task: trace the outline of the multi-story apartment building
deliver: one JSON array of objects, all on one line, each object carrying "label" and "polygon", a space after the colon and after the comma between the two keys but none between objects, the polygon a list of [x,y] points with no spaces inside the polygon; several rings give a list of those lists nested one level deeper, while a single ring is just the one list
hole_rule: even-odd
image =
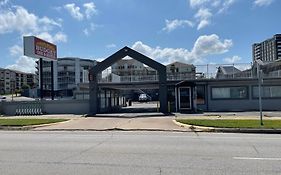
[{"label": "multi-story apartment building", "polygon": [[173,80],[182,80],[191,79],[195,79],[196,73],[196,68],[193,64],[189,64],[178,62],[174,62],[167,65],[166,64],[167,77],[168,79]]},{"label": "multi-story apartment building", "polygon": [[[73,90],[77,88],[78,87],[80,83],[88,83],[89,81],[88,77],[89,71],[90,68],[97,64],[97,61],[93,60],[85,59],[70,57],[66,57],[62,58],[58,58],[58,60],[54,62],[54,73],[53,71],[54,79],[54,90],[56,95],[59,96],[72,96],[73,92]],[[43,89],[46,96],[50,95],[51,87],[51,62],[45,61],[43,61]],[[37,69],[38,69],[37,73],[39,76],[39,65],[37,61]]]},{"label": "multi-story apartment building", "polygon": [[24,85],[28,85],[32,88],[36,87],[37,83],[37,79],[35,74],[30,73],[26,73],[14,70],[0,68],[0,94],[14,93],[15,91],[20,90],[21,90]]},{"label": "multi-story apartment building", "polygon": [[[132,76],[130,75],[139,76],[152,76],[157,74],[157,71],[149,67],[143,65],[143,63],[133,59],[122,59],[111,66],[112,72],[113,73],[120,76]],[[166,66],[166,67],[168,78],[177,79],[181,78],[184,79],[194,79],[196,74],[195,70],[195,66],[191,64],[189,64],[178,62],[174,62],[167,65]]]},{"label": "multi-story apartment building", "polygon": [[145,66],[140,62],[134,59],[122,59],[112,65],[111,67],[112,71],[112,73],[121,76],[127,76],[131,75],[144,74],[145,72]]},{"label": "multi-story apartment building", "polygon": [[281,34],[275,34],[273,37],[259,43],[254,43],[252,46],[252,52],[253,62],[254,62],[259,59],[265,63],[268,63],[276,61],[281,59]]}]

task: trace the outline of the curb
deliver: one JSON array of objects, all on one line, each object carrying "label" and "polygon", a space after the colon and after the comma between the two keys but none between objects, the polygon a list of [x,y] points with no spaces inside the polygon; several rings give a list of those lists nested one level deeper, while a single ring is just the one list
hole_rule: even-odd
[{"label": "curb", "polygon": [[37,131],[150,131],[167,132],[192,132],[194,131],[182,130],[174,130],[158,129],[131,129],[115,128],[109,128],[107,129],[52,129],[36,130]]},{"label": "curb", "polygon": [[199,132],[210,132],[233,133],[249,133],[266,134],[281,134],[281,129],[264,129],[246,128],[223,128],[207,127],[192,125],[185,124],[178,122],[175,120],[172,121],[177,125],[181,127],[188,128],[194,131]]},{"label": "curb", "polygon": [[75,120],[73,119],[68,119],[70,120],[59,122],[54,123],[42,124],[38,125],[22,126],[0,126],[0,131],[26,131],[31,130],[42,127],[54,125],[68,122],[71,120]]}]

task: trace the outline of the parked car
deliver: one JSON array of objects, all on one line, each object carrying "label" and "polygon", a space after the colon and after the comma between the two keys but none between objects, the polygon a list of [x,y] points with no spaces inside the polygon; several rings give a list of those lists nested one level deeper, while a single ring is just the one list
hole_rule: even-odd
[{"label": "parked car", "polygon": [[4,96],[0,96],[0,103],[2,101],[6,101],[6,97]]},{"label": "parked car", "polygon": [[147,102],[149,99],[147,95],[145,94],[140,94],[139,97],[139,102]]}]

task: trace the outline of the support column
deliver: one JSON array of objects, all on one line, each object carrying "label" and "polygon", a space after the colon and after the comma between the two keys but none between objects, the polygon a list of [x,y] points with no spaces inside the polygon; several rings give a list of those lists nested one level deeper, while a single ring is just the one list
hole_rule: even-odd
[{"label": "support column", "polygon": [[90,96],[89,103],[89,107],[90,115],[96,115],[98,111],[98,90],[97,75],[95,75],[91,72],[90,71],[89,88],[89,92]]},{"label": "support column", "polygon": [[160,108],[160,112],[164,113],[168,113],[168,106],[167,89],[167,83],[166,81],[167,77],[166,72],[166,68],[165,71],[161,72],[159,72],[159,94]]},{"label": "support column", "polygon": [[51,61],[51,97],[53,101],[54,99],[54,61]]},{"label": "support column", "polygon": [[40,77],[39,82],[40,80],[40,97],[42,101],[43,97],[43,60],[41,57],[39,60],[39,71]]}]

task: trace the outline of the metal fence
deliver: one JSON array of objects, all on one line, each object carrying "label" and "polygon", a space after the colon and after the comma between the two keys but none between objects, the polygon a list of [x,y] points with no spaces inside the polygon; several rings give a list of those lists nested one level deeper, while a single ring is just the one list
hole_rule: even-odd
[{"label": "metal fence", "polygon": [[[207,79],[235,79],[256,78],[257,76],[256,66],[250,63],[236,63],[234,64],[215,64],[195,65],[196,69],[192,71],[186,71],[185,67],[178,67],[179,72],[171,72],[167,70],[167,81],[178,80],[184,80]],[[123,76],[116,75],[111,73],[111,71],[106,70],[99,82],[141,82],[158,81],[158,77],[157,73],[153,75],[139,74],[135,74]],[[281,78],[281,70],[274,70],[276,71],[267,72],[263,74],[263,78]]]}]

